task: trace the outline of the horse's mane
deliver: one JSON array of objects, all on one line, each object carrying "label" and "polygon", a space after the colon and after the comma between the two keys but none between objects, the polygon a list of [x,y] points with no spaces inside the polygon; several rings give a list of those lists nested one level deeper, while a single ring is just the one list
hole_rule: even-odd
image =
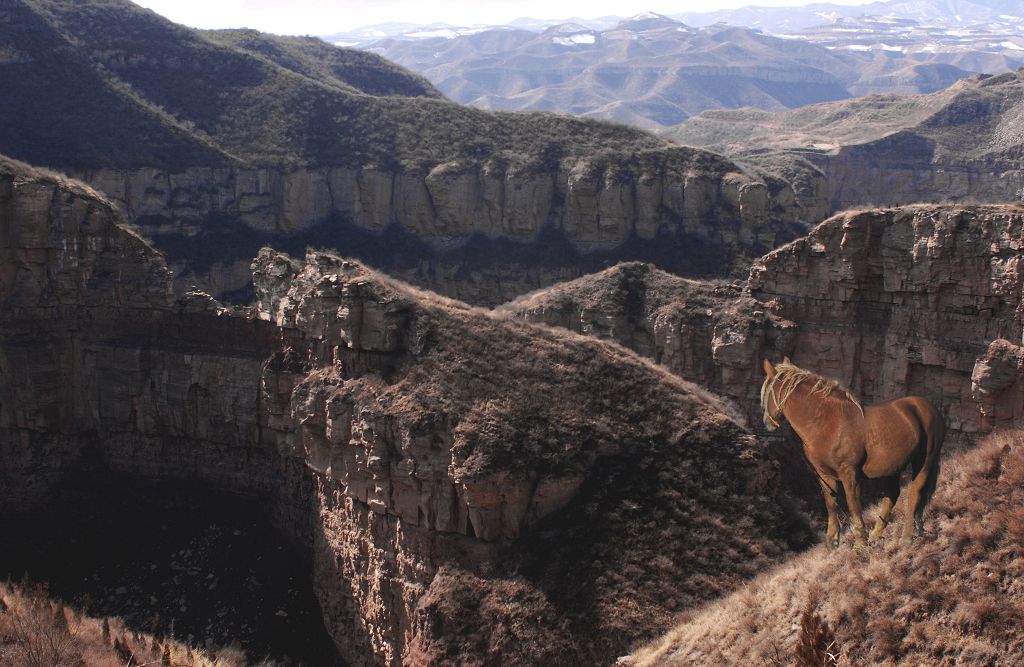
[{"label": "horse's mane", "polygon": [[775,366],[775,375],[770,378],[766,378],[762,386],[760,395],[764,418],[766,422],[771,419],[768,406],[768,397],[773,396],[780,411],[797,386],[806,381],[813,382],[809,394],[825,397],[829,395],[834,391],[841,393],[854,404],[863,415],[864,410],[861,404],[848,389],[843,386],[836,380],[827,378],[808,370],[802,369],[790,363],[784,362]]}]

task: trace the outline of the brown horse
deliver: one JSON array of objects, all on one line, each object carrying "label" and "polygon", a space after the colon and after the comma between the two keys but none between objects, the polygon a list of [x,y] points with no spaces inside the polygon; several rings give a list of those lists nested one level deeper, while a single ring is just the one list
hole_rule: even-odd
[{"label": "brown horse", "polygon": [[877,521],[868,539],[875,540],[884,529],[900,492],[899,475],[909,463],[913,478],[907,487],[908,509],[901,540],[906,543],[923,528],[923,511],[935,488],[944,433],[943,419],[931,402],[921,396],[908,396],[865,408],[839,383],[793,365],[788,358],[774,367],[766,358],[763,365],[767,376],[762,386],[761,401],[765,425],[771,430],[779,426],[780,416],[784,416],[802,440],[805,455],[817,474],[828,513],[827,542],[832,548],[839,545],[839,524],[836,516],[838,487],[841,481],[851,517],[857,546],[865,543],[860,494],[860,476],[882,480],[884,496]]}]

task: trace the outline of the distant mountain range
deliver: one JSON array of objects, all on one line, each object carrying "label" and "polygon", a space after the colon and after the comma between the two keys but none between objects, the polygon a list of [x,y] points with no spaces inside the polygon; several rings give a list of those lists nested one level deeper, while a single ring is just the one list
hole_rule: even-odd
[{"label": "distant mountain range", "polygon": [[[689,12],[666,14],[671,18],[695,27],[706,27],[718,23],[761,30],[770,34],[788,34],[806,29],[830,25],[845,19],[865,17],[888,17],[955,28],[967,25],[987,24],[999,28],[1019,28],[1024,22],[1024,5],[1018,0],[889,0],[858,5],[827,3],[816,3],[799,6],[769,7],[754,5],[708,12]],[[607,30],[623,20],[626,16],[605,16],[594,18],[583,18],[575,16],[555,19],[520,18],[503,25],[482,25],[460,26],[440,22],[427,25],[398,22],[371,25],[354,30],[323,35],[324,40],[344,46],[362,47],[384,38],[421,39],[440,36],[453,37],[501,27],[541,32],[559,24],[576,24],[598,31]]]},{"label": "distant mountain range", "polygon": [[937,23],[955,27],[967,24],[990,23],[1011,25],[1015,23],[1019,25],[1024,17],[1024,7],[1019,0],[889,0],[858,5],[827,3],[817,3],[800,6],[776,7],[748,6],[711,12],[688,12],[670,15],[674,18],[696,26],[707,26],[718,22],[761,29],[774,35],[832,23],[846,18],[865,16],[887,16],[927,23]]},{"label": "distant mountain range", "polygon": [[932,93],[976,72],[999,73],[1024,65],[1024,19],[1006,16],[995,23],[965,25],[957,28],[941,23],[882,17],[838,18],[830,25],[776,37],[759,30],[718,24],[697,28],[670,17],[647,13],[621,20],[607,28],[567,22],[538,31],[508,26],[459,29],[437,25],[387,37],[362,47],[424,75],[451,99],[477,107],[501,110],[546,110],[613,120],[651,129],[671,126],[707,109],[750,107],[779,110],[871,93]]}]

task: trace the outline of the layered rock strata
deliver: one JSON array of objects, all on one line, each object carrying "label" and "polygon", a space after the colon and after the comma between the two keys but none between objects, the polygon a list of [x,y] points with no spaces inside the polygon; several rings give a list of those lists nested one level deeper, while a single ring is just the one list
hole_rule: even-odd
[{"label": "layered rock strata", "polygon": [[789,552],[794,526],[771,499],[777,474],[763,447],[725,414],[715,399],[614,345],[498,319],[460,303],[422,293],[333,255],[310,253],[304,263],[265,249],[254,264],[259,312],[226,309],[201,292],[174,300],[163,258],[122,225],[109,202],[83,186],[6,161],[0,162],[0,339],[0,507],[30,503],[67,476],[105,475],[110,471],[211,484],[249,497],[309,549],[324,620],[348,664],[590,664],[609,661],[637,639],[668,627],[676,611],[718,595]]},{"label": "layered rock strata", "polygon": [[[824,222],[805,237],[772,252],[754,264],[747,285],[731,287],[696,284],[643,267],[622,265],[604,275],[553,288],[509,304],[501,310],[530,319],[609,337],[655,358],[674,372],[736,400],[754,423],[759,423],[760,358],[791,355],[795,363],[841,380],[869,403],[914,393],[927,396],[940,405],[953,432],[967,434],[1020,420],[1019,394],[1021,373],[1019,359],[1024,307],[1024,209],[1015,206],[917,207],[843,213]],[[628,276],[644,285],[642,290],[622,291],[621,285]]]},{"label": "layered rock strata", "polygon": [[419,285],[479,305],[495,305],[531,290],[570,278],[625,258],[657,259],[681,272],[694,275],[725,275],[746,269],[750,259],[794,236],[799,229],[791,190],[780,182],[758,178],[725,161],[690,149],[678,148],[622,157],[623,161],[596,158],[567,160],[551,169],[528,171],[503,168],[496,162],[456,161],[440,164],[423,173],[386,171],[370,168],[272,169],[198,168],[172,173],[157,169],[80,171],[75,174],[123,205],[130,221],[167,254],[175,271],[178,294],[194,284],[218,296],[246,289],[249,283],[248,263],[263,242],[304,254],[306,245],[336,248]]}]

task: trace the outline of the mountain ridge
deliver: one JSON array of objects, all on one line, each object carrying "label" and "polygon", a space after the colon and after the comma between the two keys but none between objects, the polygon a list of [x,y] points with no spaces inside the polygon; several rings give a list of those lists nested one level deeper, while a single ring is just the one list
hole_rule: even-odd
[{"label": "mountain ridge", "polygon": [[917,96],[869,96],[778,113],[750,109],[710,111],[692,118],[666,134],[682,144],[701,146],[760,167],[790,181],[796,189],[816,199],[827,190],[828,212],[880,202],[900,204],[928,201],[974,200],[988,202],[1019,202],[1024,191],[1024,131],[1020,120],[1024,117],[1024,69],[995,76],[977,75],[932,94]]},{"label": "mountain ridge", "polygon": [[[0,33],[0,50],[17,48],[21,60],[0,63],[0,82],[18,97],[0,109],[0,150],[22,160],[70,172],[118,200],[140,232],[169,255],[179,295],[197,286],[219,297],[249,299],[249,262],[261,243],[272,242],[297,253],[307,246],[353,249],[410,281],[489,306],[604,262],[672,255],[675,269],[701,272],[742,271],[748,259],[800,230],[800,220],[785,182],[756,175],[714,153],[677,146],[634,127],[547,113],[495,113],[464,107],[443,98],[423,79],[371,55],[338,49],[312,39],[274,37],[247,31],[203,32],[175,25],[124,0],[91,0],[69,4],[52,0],[13,0],[5,16],[16,29]],[[48,91],[73,91],[78,103],[55,107]],[[730,261],[707,261],[712,246]],[[134,115],[118,114],[125,105]]]}]

